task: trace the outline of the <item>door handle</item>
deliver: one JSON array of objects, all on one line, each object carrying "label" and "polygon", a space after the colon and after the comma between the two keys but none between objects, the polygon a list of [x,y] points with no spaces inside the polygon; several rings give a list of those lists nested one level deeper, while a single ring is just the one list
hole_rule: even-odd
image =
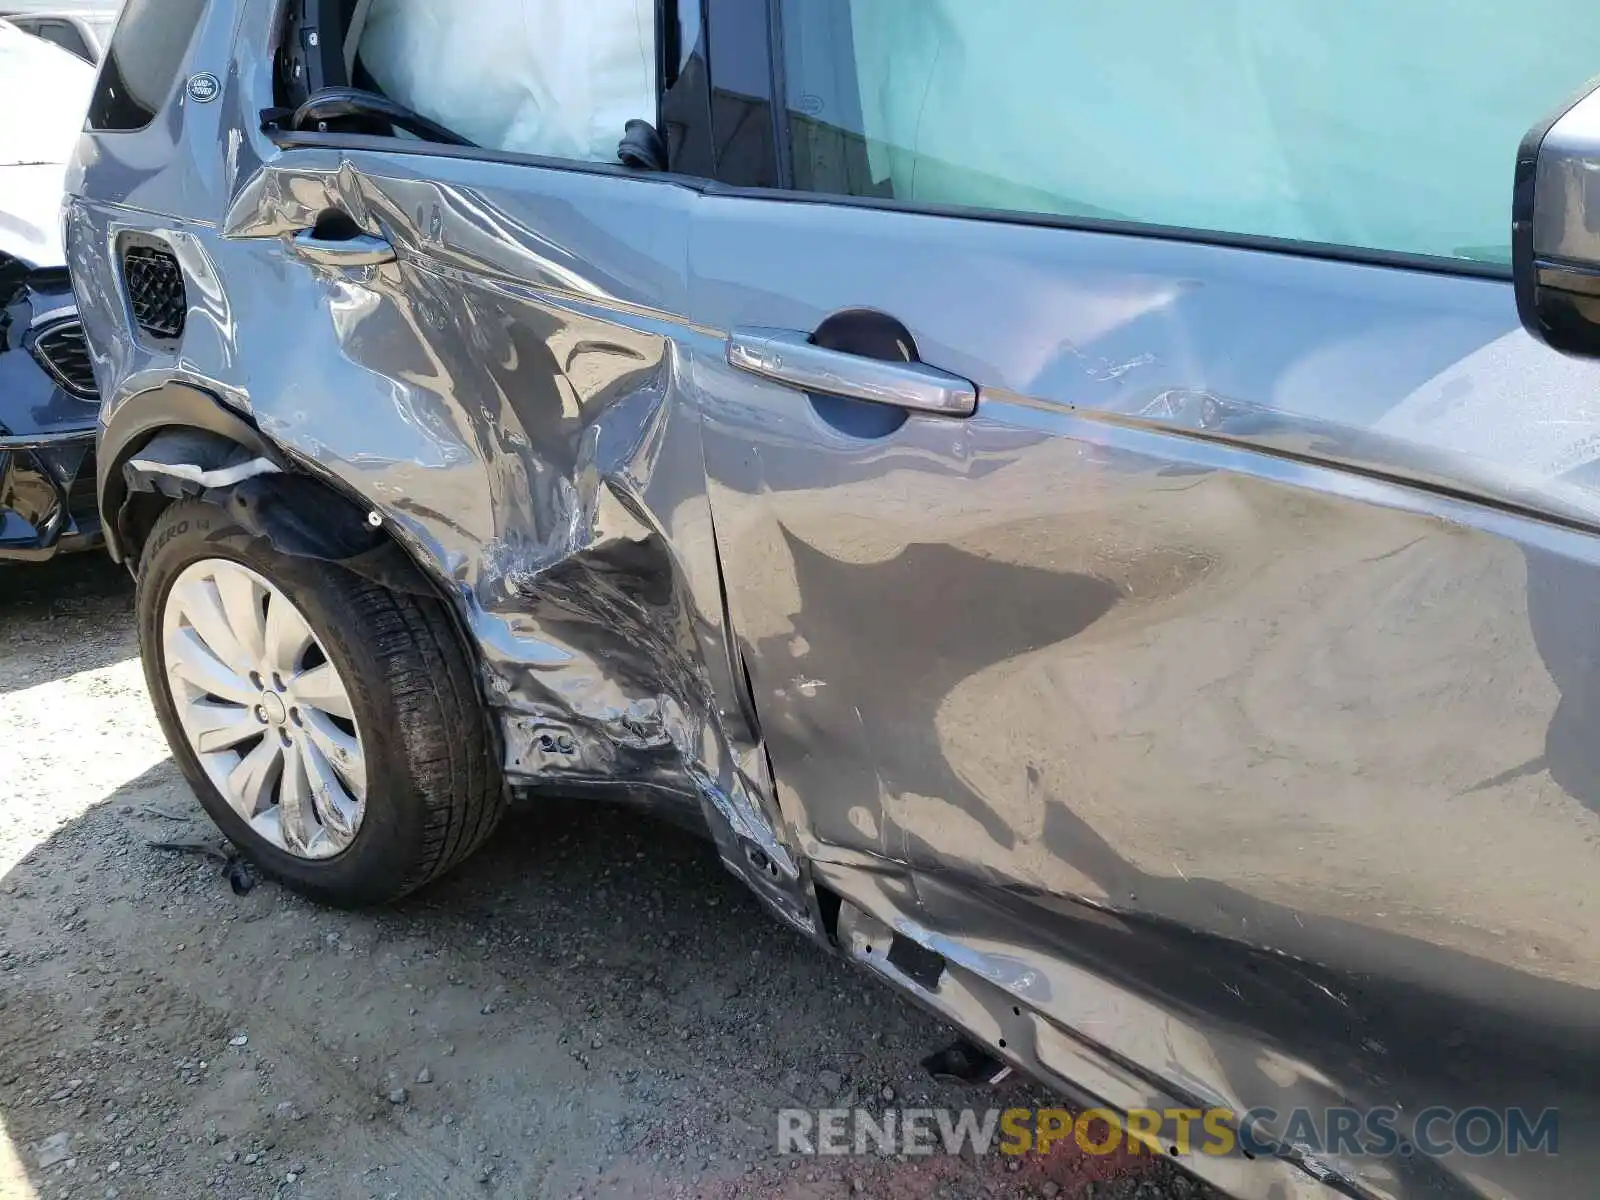
[{"label": "door handle", "polygon": [[780,329],[742,328],[733,330],[727,338],[727,362],[737,369],[792,388],[945,416],[967,417],[976,411],[977,387],[970,381],[923,363],[880,360],[814,345],[804,333]]},{"label": "door handle", "polygon": [[296,232],[290,240],[294,253],[301,258],[323,265],[335,267],[377,266],[396,261],[396,253],[388,241],[380,237],[364,234],[335,238],[319,237],[313,229]]}]

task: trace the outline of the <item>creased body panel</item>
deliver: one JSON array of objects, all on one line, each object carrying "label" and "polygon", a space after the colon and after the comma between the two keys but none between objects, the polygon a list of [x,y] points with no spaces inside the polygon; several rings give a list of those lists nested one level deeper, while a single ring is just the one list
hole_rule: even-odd
[{"label": "creased body panel", "polygon": [[[490,702],[503,710],[507,772],[531,784],[611,784],[704,808],[735,870],[749,872],[741,839],[758,848],[791,890],[798,873],[763,807],[764,757],[735,703],[695,407],[684,399],[683,364],[700,334],[680,320],[689,193],[670,185],[464,163],[458,185],[440,160],[422,180],[401,156],[355,155],[325,176],[268,171],[242,199],[227,225],[230,242],[270,238],[332,207],[390,239],[401,262],[362,281],[325,279],[330,356],[382,380],[390,410],[373,421],[313,421],[308,403],[256,412],[264,431],[346,478],[392,513],[461,594],[484,661]],[[294,394],[287,380],[270,395]]]},{"label": "creased body panel", "polygon": [[[694,316],[709,323],[811,330],[830,312],[869,306],[904,322],[923,361],[980,385],[978,415],[967,421],[915,415],[886,437],[852,437],[806,396],[712,363],[695,380],[707,407],[707,459],[730,601],[782,794],[823,874],[853,903],[947,954],[983,955],[1025,1004],[1176,1093],[1243,1107],[1396,1103],[1408,1121],[1427,1104],[1562,1107],[1563,1133],[1583,1144],[1598,1125],[1600,924],[1588,903],[1600,874],[1600,757],[1591,752],[1600,664],[1600,510],[1590,468],[1600,432],[1600,371],[1551,355],[1518,330],[1509,287],[1493,282],[1130,238],[814,205],[708,198],[697,220],[691,261]],[[1567,1195],[1581,1174],[1563,1139],[1561,1156],[1307,1161],[1380,1195]]]},{"label": "creased body panel", "polygon": [[[809,924],[796,865],[767,810],[766,760],[733,682],[703,468],[698,415],[681,382],[697,332],[681,320],[689,192],[669,184],[411,155],[296,150],[244,180],[217,233],[184,229],[177,241],[192,297],[189,333],[169,361],[109,365],[122,396],[165,368],[236,406],[295,461],[370,507],[454,602],[482,663],[485,700],[499,713],[507,777],[517,785],[564,788],[596,784],[711,824],[725,859],[795,922]],[[393,246],[396,262],[376,267],[325,267],[296,256],[291,239],[331,213]],[[82,245],[111,244],[134,215],[108,207],[92,220],[82,207]]]}]

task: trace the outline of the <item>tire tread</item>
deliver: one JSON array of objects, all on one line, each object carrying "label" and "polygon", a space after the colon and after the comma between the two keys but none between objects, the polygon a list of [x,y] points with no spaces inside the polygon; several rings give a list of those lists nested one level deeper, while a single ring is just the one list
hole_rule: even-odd
[{"label": "tire tread", "polygon": [[[290,879],[264,862],[262,868],[310,896],[332,903],[380,903],[394,901],[438,878],[472,855],[492,834],[504,812],[506,797],[492,722],[474,675],[474,664],[443,601],[392,589],[331,564],[320,564],[312,586],[335,611],[349,616],[339,636],[359,639],[378,676],[364,681],[369,690],[386,694],[398,728],[379,732],[403,758],[404,770],[421,813],[420,835],[415,836],[404,871],[362,880],[358,897],[303,878]],[[146,582],[158,557],[184,551],[166,547],[183,535],[182,521],[200,518],[213,524],[208,538],[228,540],[247,536],[223,510],[195,499],[172,504],[153,525],[138,571],[142,636],[154,614],[146,612]],[[247,565],[262,569],[252,558],[279,556],[257,540],[245,554]],[[153,692],[159,675],[146,654],[146,672]]]}]

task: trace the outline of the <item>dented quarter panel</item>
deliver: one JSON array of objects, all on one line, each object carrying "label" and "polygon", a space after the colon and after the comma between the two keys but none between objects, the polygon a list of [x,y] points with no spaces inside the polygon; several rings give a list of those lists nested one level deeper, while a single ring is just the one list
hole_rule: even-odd
[{"label": "dented quarter panel", "polygon": [[[221,102],[252,134],[212,165],[217,174],[158,219],[133,206],[162,180],[103,183],[128,171],[99,140],[81,159],[78,188],[96,197],[73,204],[68,232],[110,399],[104,421],[146,389],[174,379],[203,389],[245,416],[296,463],[371,507],[454,604],[479,654],[485,698],[500,718],[508,780],[532,788],[596,786],[706,820],[725,861],[796,925],[811,927],[797,864],[774,817],[764,754],[733,680],[695,406],[683,383],[697,343],[721,344],[685,320],[687,227],[694,191],[666,182],[363,150],[276,149],[239,115],[270,103],[270,82],[259,63],[241,54]],[[191,311],[181,348],[163,352],[130,335],[117,276],[117,238],[128,229],[165,237],[183,264]],[[295,258],[288,239],[336,212],[391,243],[398,260],[382,267],[330,268]],[[258,3],[242,19],[257,23],[271,6]],[[230,191],[211,208],[218,181]]]}]

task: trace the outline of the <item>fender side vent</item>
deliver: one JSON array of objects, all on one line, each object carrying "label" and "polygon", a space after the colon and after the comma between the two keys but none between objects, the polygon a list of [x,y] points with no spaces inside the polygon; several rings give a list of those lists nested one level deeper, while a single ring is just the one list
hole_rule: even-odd
[{"label": "fender side vent", "polygon": [[123,272],[134,320],[140,329],[151,338],[166,342],[178,340],[183,333],[187,309],[187,301],[181,268],[171,250],[161,245],[142,242],[126,246],[123,253]]}]

